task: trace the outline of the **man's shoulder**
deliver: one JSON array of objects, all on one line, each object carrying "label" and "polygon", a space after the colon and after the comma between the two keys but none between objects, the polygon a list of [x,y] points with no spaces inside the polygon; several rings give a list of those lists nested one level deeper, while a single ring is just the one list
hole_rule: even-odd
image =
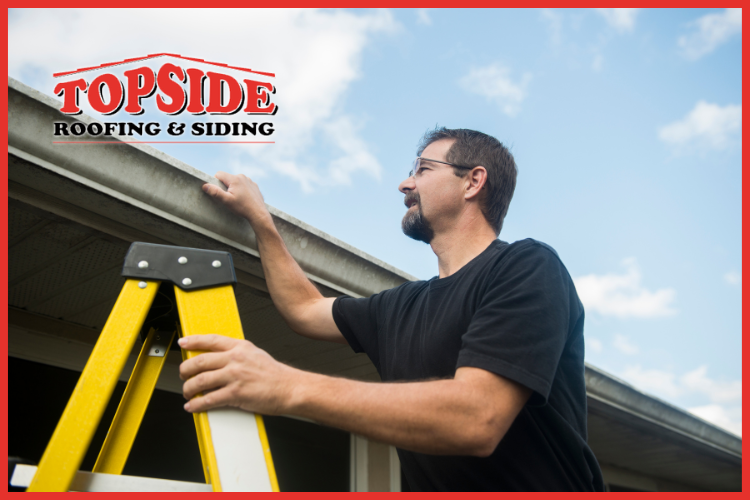
[{"label": "man's shoulder", "polygon": [[548,244],[532,238],[527,238],[510,243],[500,240],[494,243],[494,260],[498,263],[506,261],[531,260],[553,260],[564,266],[558,253],[553,247]]},{"label": "man's shoulder", "polygon": [[567,281],[572,281],[572,277],[557,251],[548,244],[532,238],[528,238],[510,243],[500,241],[496,244],[494,257],[489,261],[490,267],[485,269],[486,273],[496,279],[501,279],[505,277],[541,273],[553,273],[561,275]]},{"label": "man's shoulder", "polygon": [[532,238],[528,238],[519,240],[512,243],[509,243],[498,240],[501,244],[507,245],[507,250],[509,253],[518,252],[524,252],[529,253],[540,252],[542,253],[549,252],[559,259],[559,255],[555,249],[548,244]]}]

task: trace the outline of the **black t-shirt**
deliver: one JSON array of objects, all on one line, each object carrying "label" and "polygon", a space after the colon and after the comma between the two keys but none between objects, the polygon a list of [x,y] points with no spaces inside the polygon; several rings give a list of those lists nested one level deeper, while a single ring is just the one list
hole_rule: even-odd
[{"label": "black t-shirt", "polygon": [[453,377],[457,368],[464,366],[480,368],[515,381],[533,390],[533,394],[490,457],[441,456],[398,450],[406,482],[403,490],[424,491],[440,490],[455,491],[604,491],[601,470],[587,442],[583,328],[584,311],[567,270],[551,247],[531,239],[509,244],[496,239],[479,255],[450,277],[406,283],[364,299],[340,297],[333,304],[333,318],[354,352],[365,352],[377,368],[383,381],[409,381]]}]

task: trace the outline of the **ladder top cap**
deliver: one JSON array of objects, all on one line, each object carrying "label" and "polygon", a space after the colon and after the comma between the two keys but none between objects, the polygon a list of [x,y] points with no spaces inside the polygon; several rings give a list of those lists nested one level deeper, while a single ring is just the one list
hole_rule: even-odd
[{"label": "ladder top cap", "polygon": [[138,242],[133,242],[130,247],[125,258],[121,275],[126,278],[165,281],[169,281],[183,290],[193,290],[237,283],[231,254],[227,252]]}]

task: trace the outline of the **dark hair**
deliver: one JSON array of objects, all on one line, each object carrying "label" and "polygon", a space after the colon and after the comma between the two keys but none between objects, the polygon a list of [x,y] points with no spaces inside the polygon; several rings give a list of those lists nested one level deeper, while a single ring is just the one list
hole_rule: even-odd
[{"label": "dark hair", "polygon": [[[495,231],[499,235],[513,195],[516,183],[517,169],[513,156],[505,146],[495,138],[481,132],[467,129],[450,129],[443,127],[437,127],[433,130],[426,132],[419,144],[416,156],[421,156],[424,149],[432,143],[444,139],[455,140],[446,156],[446,161],[467,167],[484,166],[487,172],[486,193],[480,201],[480,205],[483,215]],[[453,167],[454,173],[460,177],[465,177],[469,171]]]}]

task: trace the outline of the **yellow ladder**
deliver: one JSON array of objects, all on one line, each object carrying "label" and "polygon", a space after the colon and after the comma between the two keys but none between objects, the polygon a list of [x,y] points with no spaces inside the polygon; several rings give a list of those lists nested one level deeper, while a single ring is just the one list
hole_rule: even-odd
[{"label": "yellow ladder", "polygon": [[[233,288],[236,281],[231,255],[224,252],[133,242],[126,256],[122,274],[127,279],[28,487],[27,491],[69,491],[73,485],[91,482],[90,477],[101,473],[104,483],[128,489],[125,475],[107,483],[109,476],[121,474],[166,358],[167,352],[177,332],[182,336],[216,333],[239,339],[244,337]],[[262,417],[238,409],[222,408],[194,414],[194,418],[205,478],[213,491],[278,491],[278,485]],[[153,329],[149,331],[91,475],[78,470],[128,357],[154,300],[161,281],[173,282],[180,323],[171,334]],[[157,480],[150,479],[133,488],[161,488]],[[165,481],[164,491],[173,491],[175,481]],[[182,350],[183,360],[201,353]]]}]

